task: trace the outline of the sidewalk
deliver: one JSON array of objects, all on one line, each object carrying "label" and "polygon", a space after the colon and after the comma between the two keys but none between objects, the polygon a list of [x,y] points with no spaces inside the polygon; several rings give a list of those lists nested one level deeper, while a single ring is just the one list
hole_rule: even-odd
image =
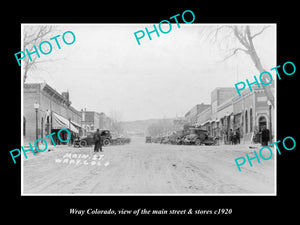
[{"label": "sidewalk", "polygon": [[[39,148],[41,150],[40,152],[36,150],[34,145],[32,145],[34,151],[34,155],[33,153],[30,149],[30,145],[24,145],[23,147],[26,152],[27,159],[26,159],[24,154],[21,148],[20,147],[21,153],[23,160],[29,160],[40,155],[41,154],[46,154],[50,152],[65,149],[67,150],[72,149],[77,149],[73,147],[75,146],[63,145],[56,145],[56,146],[49,144],[48,145],[46,150],[42,152],[46,147],[43,143],[39,143],[38,149]],[[26,151],[27,150],[29,151]]]}]

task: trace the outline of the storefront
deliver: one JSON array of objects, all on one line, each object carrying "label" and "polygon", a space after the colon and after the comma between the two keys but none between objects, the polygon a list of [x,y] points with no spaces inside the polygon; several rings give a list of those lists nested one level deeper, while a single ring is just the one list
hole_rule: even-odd
[{"label": "storefront", "polygon": [[[55,132],[57,135],[57,132],[61,129],[66,128],[70,131],[71,135],[71,143],[70,141],[71,145],[73,141],[79,134],[79,130],[75,127],[71,121],[61,116],[54,112],[52,112],[52,124],[51,133]],[[61,135],[61,139],[65,140],[68,139],[68,135],[66,131],[62,131],[60,135]],[[53,138],[56,144],[67,144],[60,141],[56,135],[53,135]]]},{"label": "storefront", "polygon": [[234,133],[239,133],[240,139],[240,143],[251,143],[259,141],[259,134],[263,126],[270,130],[271,135],[270,136],[271,140],[274,136],[274,120],[275,122],[274,108],[268,101],[263,89],[256,88],[251,92],[244,92],[242,96],[233,95],[232,88],[216,88],[211,95],[211,107],[207,108],[197,115],[197,126],[208,131],[211,136],[218,137],[220,141],[219,143],[230,144],[229,134],[231,130]]},{"label": "storefront", "polygon": [[[63,128],[68,128],[73,136],[79,135],[79,131],[82,130],[80,126],[81,122],[81,116],[80,112],[72,107],[68,92],[64,92],[61,94],[47,84],[45,83],[30,83],[24,84],[23,103],[23,140],[25,144],[29,142],[34,142],[38,138],[43,138],[47,140],[48,143],[52,143],[49,136],[46,138],[46,136]],[[65,133],[61,132],[61,135],[68,135]],[[57,139],[57,143],[59,143],[58,138],[54,137]]]},{"label": "storefront", "polygon": [[233,109],[232,98],[227,99],[227,100],[217,107],[217,111],[216,115],[219,121],[220,121],[219,126],[220,139],[220,143],[228,144],[230,143],[229,136],[230,129],[233,129],[233,120],[234,122]]},{"label": "storefront", "polygon": [[268,104],[267,98],[263,90],[259,89],[256,89],[252,92],[248,92],[244,93],[241,97],[237,97],[233,98],[234,125],[234,129],[240,128],[241,138],[241,143],[256,143],[260,141],[259,133],[264,125],[268,129],[274,134],[274,130],[272,130],[272,123],[274,123],[274,115],[272,119],[271,115],[274,114],[274,108],[271,108]]},{"label": "storefront", "polygon": [[212,132],[211,127],[211,120],[209,120],[204,123],[203,124],[201,128],[208,131],[208,133],[210,136]]},{"label": "storefront", "polygon": [[221,137],[220,130],[221,132],[220,121],[219,119],[215,119],[211,121],[211,130],[212,130],[211,134],[213,137],[217,137],[219,138]]}]

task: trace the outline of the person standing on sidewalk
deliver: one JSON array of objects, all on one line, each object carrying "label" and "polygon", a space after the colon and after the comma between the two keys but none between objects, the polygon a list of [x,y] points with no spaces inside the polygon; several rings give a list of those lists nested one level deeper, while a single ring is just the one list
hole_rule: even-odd
[{"label": "person standing on sidewalk", "polygon": [[233,129],[230,129],[229,134],[229,142],[232,146],[234,143],[234,137],[233,139],[234,134],[232,130]]},{"label": "person standing on sidewalk", "polygon": [[266,126],[265,124],[262,128],[261,134],[261,138],[262,146],[268,146],[269,136],[270,135],[269,131],[266,127]]},{"label": "person standing on sidewalk", "polygon": [[95,133],[93,138],[95,143],[94,150],[94,152],[99,152],[99,148],[102,152],[101,141],[101,137],[99,129],[97,129],[97,131]]},{"label": "person standing on sidewalk", "polygon": [[239,144],[240,144],[240,128],[237,128],[236,131],[236,143]]}]

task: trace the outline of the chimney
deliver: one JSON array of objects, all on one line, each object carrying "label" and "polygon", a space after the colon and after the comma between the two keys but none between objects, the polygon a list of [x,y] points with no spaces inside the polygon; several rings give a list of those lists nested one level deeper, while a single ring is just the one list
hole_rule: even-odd
[{"label": "chimney", "polygon": [[66,92],[62,92],[62,95],[64,99],[65,99],[68,106],[71,104],[69,97],[69,92],[68,91]]}]

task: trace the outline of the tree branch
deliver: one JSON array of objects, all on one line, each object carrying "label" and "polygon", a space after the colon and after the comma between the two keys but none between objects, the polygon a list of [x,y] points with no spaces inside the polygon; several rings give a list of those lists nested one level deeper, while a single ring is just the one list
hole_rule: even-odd
[{"label": "tree branch", "polygon": [[[207,38],[210,38],[211,42],[211,43],[215,43],[217,41],[218,37],[218,35],[221,29],[225,28],[229,28],[229,26],[220,26],[216,29],[214,29],[210,32],[209,33],[207,36]],[[211,38],[209,37],[212,36]]]},{"label": "tree branch", "polygon": [[249,51],[245,49],[241,48],[237,48],[233,49],[233,50],[232,54],[229,55],[225,57],[222,61],[223,62],[230,58],[231,57],[237,54],[238,51],[242,51],[246,53],[247,54],[249,54]]},{"label": "tree branch", "polygon": [[49,62],[53,62],[62,60],[66,60],[68,58],[66,57],[62,57],[64,58],[52,59],[47,59],[41,60],[34,62],[35,64]]},{"label": "tree branch", "polygon": [[262,28],[263,29],[259,32],[251,36],[251,39],[253,39],[257,36],[264,32],[264,30],[265,30],[271,26],[264,26],[266,27]]},{"label": "tree branch", "polygon": [[[53,26],[26,26],[23,31],[23,36],[24,34],[23,41],[23,50],[24,52],[26,48],[29,52],[33,52],[34,46],[36,46],[49,34],[53,31]],[[37,64],[42,62],[44,61],[38,61],[36,56],[31,58],[33,59],[29,61],[29,57],[25,57],[25,58],[21,63],[24,69],[24,83],[26,80],[28,71],[36,68]]]},{"label": "tree branch", "polygon": [[235,35],[241,44],[247,49],[249,49],[249,43],[248,43],[246,38],[245,37],[244,35],[243,37],[243,32],[239,31],[237,26],[231,26],[231,27],[233,30]]}]

